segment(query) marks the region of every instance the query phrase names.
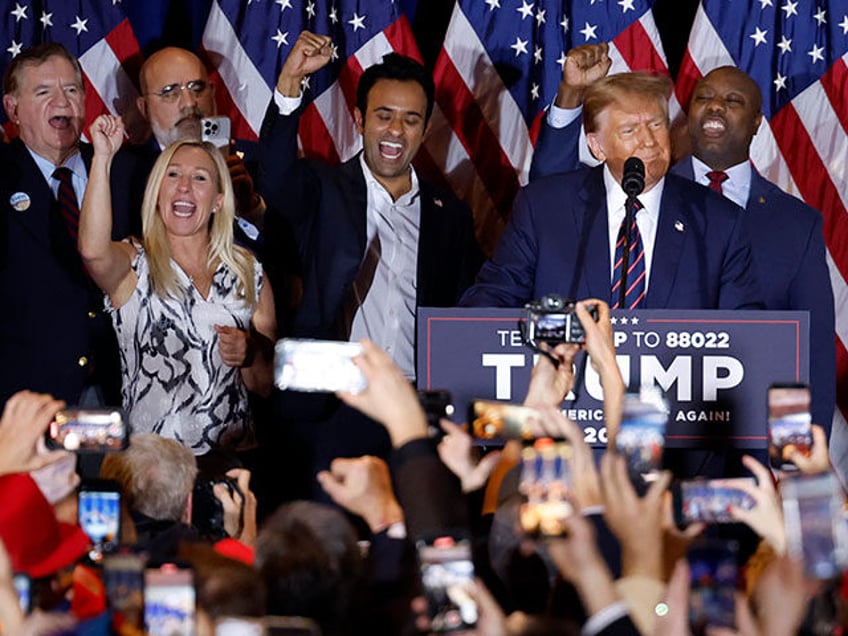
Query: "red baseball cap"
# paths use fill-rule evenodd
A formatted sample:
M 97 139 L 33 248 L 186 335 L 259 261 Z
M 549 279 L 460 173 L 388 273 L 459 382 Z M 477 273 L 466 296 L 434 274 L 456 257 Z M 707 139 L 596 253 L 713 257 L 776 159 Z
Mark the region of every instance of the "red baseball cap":
M 89 538 L 78 525 L 56 521 L 54 510 L 31 477 L 25 473 L 0 476 L 0 501 L 5 502 L 0 508 L 0 536 L 9 554 L 14 571 L 23 572 L 34 578 L 44 577 L 72 564 L 89 550 Z

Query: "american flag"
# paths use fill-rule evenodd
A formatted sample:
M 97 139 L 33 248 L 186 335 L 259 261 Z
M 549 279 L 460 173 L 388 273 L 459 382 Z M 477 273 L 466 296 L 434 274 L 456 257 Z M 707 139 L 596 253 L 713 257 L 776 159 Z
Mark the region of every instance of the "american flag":
M 231 116 L 233 124 L 233 137 L 245 140 L 256 140 L 282 65 L 301 31 L 306 30 L 331 36 L 334 48 L 333 59 L 324 69 L 306 79 L 304 97 L 307 107 L 300 121 L 300 143 L 305 155 L 336 162 L 347 160 L 360 150 L 361 142 L 354 125 L 355 87 L 363 69 L 382 60 L 384 54 L 395 51 L 421 60 L 407 19 L 402 16 L 396 3 L 383 0 L 269 0 L 262 2 L 235 0 L 214 0 L 202 38 L 202 47 L 214 70 L 210 76 L 217 85 L 218 112 Z
M 843 0 L 737 0 L 731 4 L 724 0 L 702 0 L 697 12 L 676 86 L 679 101 L 686 104 L 697 80 L 712 69 L 724 65 L 738 66 L 756 79 L 763 92 L 763 122 L 751 148 L 751 158 L 759 172 L 785 190 L 797 196 L 822 213 L 836 313 L 838 405 L 833 431 L 847 431 L 844 420 L 848 412 L 848 225 L 848 68 L 848 4 Z
M 133 81 L 140 65 L 140 49 L 132 29 L 118 2 L 105 2 L 101 0 L 84 0 L 72 2 L 65 0 L 19 0 L 13 1 L 1 0 L 0 5 L 3 27 L 2 55 L 0 59 L 0 72 L 4 72 L 10 61 L 23 49 L 46 42 L 59 42 L 78 58 L 82 67 L 86 89 L 86 127 L 100 114 L 107 112 L 127 114 L 135 112 L 135 104 L 138 93 Z M 129 115 L 127 123 L 131 136 L 142 137 L 145 126 L 142 121 Z M 1 120 L 7 124 L 4 112 Z
M 492 251 L 519 187 L 526 185 L 540 116 L 556 95 L 567 50 L 582 44 L 609 41 L 613 67 L 610 71 L 648 70 L 668 75 L 668 67 L 652 11 L 654 0 L 457 0 L 434 71 L 437 88 L 437 103 L 426 148 L 434 170 L 443 171 L 451 188 L 473 208 L 478 239 L 486 252 Z M 672 105 L 673 115 L 679 111 L 676 101 Z

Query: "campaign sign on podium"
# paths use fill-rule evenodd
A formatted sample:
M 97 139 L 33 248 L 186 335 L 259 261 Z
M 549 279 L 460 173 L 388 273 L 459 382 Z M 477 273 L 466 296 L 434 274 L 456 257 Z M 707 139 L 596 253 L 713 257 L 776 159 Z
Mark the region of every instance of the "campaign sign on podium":
M 766 390 L 774 382 L 807 382 L 809 375 L 809 319 L 808 312 L 632 310 L 611 312 L 619 365 L 626 385 L 635 390 L 642 384 L 656 383 L 664 390 L 670 406 L 666 446 L 679 448 L 730 445 L 740 448 L 764 448 L 766 444 Z M 517 322 L 526 315 L 521 309 L 448 309 L 420 308 L 418 315 L 418 387 L 424 389 L 449 389 L 453 395 L 457 421 L 464 421 L 468 402 L 475 398 L 521 402 L 526 392 L 535 355 L 522 341 Z M 564 413 L 583 427 L 587 443 L 600 446 L 607 442 L 600 381 L 590 364 L 586 364 L 584 376 L 562 406 Z

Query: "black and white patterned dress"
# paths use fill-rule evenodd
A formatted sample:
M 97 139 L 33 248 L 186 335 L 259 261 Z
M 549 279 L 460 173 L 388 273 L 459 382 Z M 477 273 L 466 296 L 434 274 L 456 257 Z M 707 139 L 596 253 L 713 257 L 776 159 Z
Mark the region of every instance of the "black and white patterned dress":
M 204 299 L 178 264 L 171 260 L 179 284 L 185 291 L 184 298 L 162 297 L 154 292 L 145 252 L 140 244 L 133 242 L 138 252 L 132 266 L 138 277 L 136 289 L 129 300 L 116 311 L 106 299 L 107 310 L 111 312 L 120 350 L 122 370 L 122 400 L 134 432 L 151 432 L 177 440 L 199 455 L 214 448 L 243 449 L 256 445 L 246 390 L 238 368 L 226 366 L 221 359 L 215 325 L 234 326 L 248 330 L 253 311 L 236 293 L 237 277 L 222 263 L 214 274 L 208 298 Z M 263 277 L 261 265 L 256 261 L 254 268 L 254 282 L 258 299 Z

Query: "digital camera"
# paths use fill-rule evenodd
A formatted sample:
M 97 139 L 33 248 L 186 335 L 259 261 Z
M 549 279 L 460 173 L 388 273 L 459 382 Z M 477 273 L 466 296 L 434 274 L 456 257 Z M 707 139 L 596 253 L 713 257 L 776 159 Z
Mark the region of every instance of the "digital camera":
M 556 294 L 548 294 L 537 300 L 525 304 L 526 320 L 520 321 L 519 326 L 524 342 L 537 350 L 543 342 L 552 347 L 562 343 L 584 344 L 586 339 L 585 330 L 575 314 L 575 302 Z M 594 320 L 598 321 L 598 314 L 597 305 L 588 306 L 588 311 Z

